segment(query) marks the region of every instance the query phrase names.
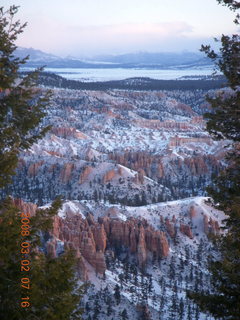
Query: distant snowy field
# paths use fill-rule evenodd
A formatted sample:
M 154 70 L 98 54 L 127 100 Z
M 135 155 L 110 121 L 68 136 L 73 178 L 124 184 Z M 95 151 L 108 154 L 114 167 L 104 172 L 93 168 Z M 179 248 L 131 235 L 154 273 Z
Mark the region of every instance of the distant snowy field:
M 113 68 L 106 69 L 90 68 L 86 69 L 84 68 L 45 68 L 45 71 L 57 74 L 68 79 L 74 80 L 78 80 L 84 82 L 108 81 L 115 80 L 123 80 L 128 78 L 137 77 L 147 77 L 153 79 L 174 80 L 178 79 L 182 77 L 187 77 L 191 76 L 197 78 L 212 75 L 213 71 L 212 67 L 185 69 L 146 69 L 141 68 L 137 69 Z M 35 68 L 22 68 L 23 71 L 33 70 Z

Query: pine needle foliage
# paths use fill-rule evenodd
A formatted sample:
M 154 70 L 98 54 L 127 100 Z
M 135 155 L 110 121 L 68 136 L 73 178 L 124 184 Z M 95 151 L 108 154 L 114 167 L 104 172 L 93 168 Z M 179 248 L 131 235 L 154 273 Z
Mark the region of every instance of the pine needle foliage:
M 46 249 L 46 238 L 51 238 L 51 232 L 53 225 L 53 218 L 61 207 L 61 201 L 58 197 L 48 209 L 37 210 L 36 214 L 29 218 L 30 233 L 23 236 L 22 231 L 21 211 L 15 206 L 12 198 L 8 197 L 0 202 L 0 320 L 72 320 L 81 319 L 82 310 L 81 303 L 84 287 L 79 285 L 76 276 L 76 269 L 77 261 L 75 252 L 64 248 L 64 252 L 56 257 L 50 256 Z M 14 55 L 16 48 L 15 42 L 19 34 L 21 34 L 26 25 L 14 20 L 18 10 L 18 6 L 12 6 L 6 10 L 0 6 L 0 188 L 6 187 L 14 174 L 18 163 L 20 152 L 27 149 L 50 129 L 42 124 L 50 102 L 51 92 L 37 88 L 36 84 L 40 69 L 25 76 L 20 73 L 20 68 L 29 58 L 21 59 Z M 22 287 L 22 278 L 28 278 L 31 285 L 27 289 Z M 28 298 L 31 304 L 24 308 L 21 304 L 23 298 Z M 22 270 L 23 262 L 27 265 L 26 270 Z M 22 247 L 24 242 L 27 248 Z
M 217 67 L 225 76 L 228 82 L 228 88 L 223 89 L 216 97 L 208 98 L 213 112 L 206 114 L 207 121 L 207 128 L 211 135 L 216 139 L 229 139 L 228 151 L 226 157 L 227 167 L 222 171 L 220 175 L 214 179 L 213 184 L 208 190 L 218 208 L 224 211 L 227 217 L 225 224 L 225 229 L 222 235 L 215 239 L 215 241 L 218 251 L 218 258 L 211 257 L 209 266 L 209 270 L 211 275 L 211 287 L 208 292 L 189 292 L 189 297 L 193 299 L 200 307 L 204 311 L 209 313 L 217 319 L 230 320 L 236 320 L 240 319 L 240 219 L 240 37 L 238 33 L 231 36 L 222 35 L 220 40 L 221 44 L 220 53 L 217 53 L 208 46 L 202 46 L 202 50 L 215 62 Z M 231 10 L 236 11 L 240 9 L 240 5 L 238 1 L 224 0 L 219 0 L 218 2 L 229 7 Z M 239 25 L 239 14 L 237 14 L 234 22 Z
M 17 166 L 19 152 L 24 149 L 28 149 L 31 145 L 45 134 L 49 128 L 42 125 L 42 120 L 46 113 L 46 108 L 49 104 L 49 100 L 51 96 L 50 91 L 37 90 L 36 83 L 41 68 L 25 76 L 21 76 L 20 67 L 25 64 L 28 58 L 20 59 L 14 55 L 16 48 L 15 42 L 19 34 L 21 34 L 27 24 L 20 24 L 20 21 L 15 21 L 15 15 L 18 10 L 18 6 L 12 6 L 6 11 L 2 6 L 0 9 L 0 187 L 6 186 L 10 182 Z

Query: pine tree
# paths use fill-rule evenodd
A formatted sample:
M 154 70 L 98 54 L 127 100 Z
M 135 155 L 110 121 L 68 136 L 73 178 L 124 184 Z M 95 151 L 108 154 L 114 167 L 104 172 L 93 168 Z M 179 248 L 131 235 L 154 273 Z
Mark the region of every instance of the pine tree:
M 129 319 L 128 314 L 126 309 L 124 309 L 121 313 L 121 319 L 124 320 L 128 320 Z
M 72 319 L 81 319 L 82 309 L 80 304 L 80 300 L 83 293 L 83 287 L 77 285 L 77 279 L 74 268 L 75 264 L 75 253 L 70 251 L 69 251 L 57 258 L 46 257 L 44 254 L 40 255 L 38 259 L 33 262 L 32 275 L 32 279 L 31 300 L 35 310 L 32 313 L 40 319 L 59 320 Z
M 218 68 L 226 77 L 229 90 L 223 90 L 217 97 L 209 98 L 208 100 L 212 106 L 213 112 L 206 115 L 208 119 L 207 127 L 210 133 L 217 139 L 228 139 L 232 141 L 231 145 L 231 151 L 227 154 L 226 159 L 228 163 L 228 167 L 214 180 L 215 185 L 209 189 L 210 194 L 218 205 L 218 209 L 223 210 L 227 216 L 226 225 L 226 233 L 216 240 L 220 256 L 217 260 L 212 257 L 209 267 L 211 274 L 211 291 L 203 293 L 191 292 L 189 295 L 200 307 L 203 311 L 207 311 L 217 319 L 223 319 L 234 320 L 239 319 L 240 311 L 240 240 L 239 236 L 240 232 L 240 120 L 240 92 L 239 88 L 240 84 L 240 37 L 237 33 L 231 36 L 221 36 L 221 43 L 220 54 L 215 53 L 209 46 L 203 46 L 202 50 L 206 52 L 208 56 L 214 60 Z M 218 2 L 227 6 L 232 10 L 240 10 L 240 5 L 238 1 L 226 0 L 218 0 Z M 239 25 L 239 14 L 236 15 L 235 23 Z
M 185 310 L 184 305 L 183 298 L 180 299 L 179 308 L 179 320 L 183 320 L 184 318 Z
M 11 182 L 11 178 L 15 171 L 17 165 L 19 152 L 30 147 L 37 139 L 43 136 L 50 127 L 43 127 L 41 122 L 46 112 L 46 108 L 49 103 L 50 92 L 44 93 L 36 88 L 36 81 L 39 73 L 38 70 L 24 77 L 20 74 L 19 69 L 28 59 L 21 59 L 14 56 L 14 52 L 16 48 L 15 42 L 19 34 L 22 33 L 26 24 L 21 25 L 19 21 L 14 21 L 14 17 L 18 10 L 17 6 L 11 6 L 6 12 L 2 6 L 0 9 L 0 187 L 6 186 L 7 183 Z
M 112 305 L 112 299 L 111 301 L 110 296 L 107 301 L 107 316 L 110 316 L 113 312 L 114 311 Z
M 164 310 L 166 303 L 165 295 L 163 294 L 161 294 L 160 303 L 159 311 L 160 319 L 163 319 L 164 317 L 165 310 Z
M 168 320 L 172 320 L 176 319 L 177 316 L 179 316 L 177 308 L 177 293 L 172 293 L 171 302 L 170 306 L 168 312 L 169 310 L 169 313 Z
M 152 276 L 151 273 L 147 279 L 148 281 L 148 286 L 147 290 L 149 295 L 151 296 L 153 292 L 153 283 Z
M 192 309 L 190 303 L 187 308 L 187 320 L 192 320 Z
M 142 305 L 139 305 L 139 309 L 140 313 L 139 320 L 150 320 L 152 319 L 151 314 L 149 310 L 148 305 L 144 304 L 140 304 Z
M 122 290 L 123 286 L 124 278 L 124 274 L 122 273 L 118 275 L 119 280 L 121 288 Z
M 1 239 L 0 246 L 0 260 L 1 264 L 0 273 L 0 316 L 1 320 L 7 320 L 11 319 L 15 320 L 31 319 L 35 318 L 52 320 L 81 319 L 80 299 L 81 299 L 83 288 L 76 285 L 74 265 L 75 266 L 74 252 L 66 252 L 58 258 L 52 258 L 42 253 L 41 238 L 49 229 L 52 224 L 52 218 L 60 208 L 61 202 L 58 198 L 49 209 L 43 210 L 38 210 L 34 217 L 24 218 L 30 220 L 29 224 L 31 228 L 29 234 L 21 233 L 21 219 L 24 214 L 13 205 L 12 199 L 8 198 L 0 204 L 0 215 L 1 219 L 0 228 Z M 30 285 L 29 289 L 21 287 L 21 278 L 29 279 Z M 23 297 L 29 297 L 30 307 L 22 307 L 21 302 Z M 26 264 L 21 261 L 29 261 L 26 267 L 22 268 Z
M 6 198 L 0 202 L 0 232 L 1 236 L 0 247 L 0 320 L 28 320 L 32 319 L 53 320 L 81 319 L 80 303 L 83 287 L 79 287 L 75 278 L 75 270 L 76 260 L 73 252 L 66 250 L 61 256 L 54 258 L 48 256 L 42 240 L 52 227 L 52 219 L 62 205 L 60 199 L 56 199 L 51 207 L 45 210 L 39 210 L 31 218 L 27 212 L 21 213 L 11 198 Z M 28 148 L 47 131 L 48 127 L 44 128 L 41 122 L 45 114 L 45 109 L 49 102 L 50 92 L 44 93 L 35 87 L 38 71 L 24 77 L 19 72 L 20 65 L 25 63 L 26 59 L 20 59 L 13 56 L 16 47 L 14 43 L 18 36 L 23 30 L 25 25 L 21 25 L 19 21 L 14 22 L 14 17 L 18 10 L 17 6 L 11 6 L 7 11 L 0 7 L 0 188 L 6 187 L 10 181 L 16 167 L 19 153 L 24 149 Z
M 25 310 L 21 310 L 20 301 L 21 303 L 21 289 L 20 285 L 21 273 L 20 269 L 21 261 L 21 253 L 20 249 L 21 238 L 20 240 L 21 221 L 18 217 L 18 210 L 11 204 L 11 199 L 8 199 L 1 203 L 0 209 L 1 215 L 0 232 L 1 236 L 0 247 L 0 262 L 1 266 L 0 271 L 0 318 L 4 320 L 7 319 L 23 319 L 20 314 L 25 312 Z M 11 302 L 16 301 L 16 304 Z
M 97 295 L 95 298 L 94 305 L 94 313 L 93 315 L 94 319 L 98 319 L 99 313 L 100 315 L 101 307 L 99 300 Z
M 117 284 L 114 289 L 114 296 L 117 304 L 118 306 L 121 300 L 120 288 L 118 284 Z

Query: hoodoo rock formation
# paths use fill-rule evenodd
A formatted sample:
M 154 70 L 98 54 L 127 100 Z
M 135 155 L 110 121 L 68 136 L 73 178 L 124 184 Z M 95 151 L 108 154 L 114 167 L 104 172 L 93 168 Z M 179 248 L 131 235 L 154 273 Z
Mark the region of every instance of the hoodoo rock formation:
M 40 162 L 33 163 L 29 166 L 28 171 L 28 175 L 31 176 L 35 177 L 37 174 L 39 168 L 43 165 L 44 161 L 38 161 Z
M 85 219 L 79 214 L 73 214 L 69 208 L 66 212 L 66 217 L 54 216 L 53 221 L 52 236 L 52 240 L 47 242 L 46 247 L 49 254 L 53 257 L 57 255 L 57 243 L 59 240 L 63 242 L 65 246 L 75 249 L 78 254 L 79 261 L 78 264 L 79 272 L 82 278 L 86 279 L 86 261 L 100 274 L 104 274 L 106 267 L 105 257 L 104 255 L 107 245 L 114 248 L 115 246 L 122 245 L 129 249 L 130 253 L 135 254 L 139 264 L 142 268 L 146 264 L 148 257 L 148 252 L 154 253 L 158 258 L 166 257 L 169 252 L 169 245 L 165 233 L 160 231 L 157 231 L 145 221 L 141 221 L 133 218 L 123 221 L 115 218 L 103 217 L 98 219 L 97 223 L 91 214 Z M 36 213 L 37 206 L 31 203 L 26 203 L 17 199 L 13 201 L 15 205 L 25 212 L 29 212 L 32 216 Z
M 204 215 L 203 218 L 204 231 L 207 235 L 209 234 L 213 234 L 215 235 L 220 233 L 220 227 L 218 221 L 215 221 L 215 220 L 211 218 L 209 219 L 207 215 Z
M 131 253 L 137 253 L 138 263 L 143 267 L 146 262 L 148 257 L 148 253 L 154 253 L 157 258 L 163 258 L 168 256 L 169 252 L 169 246 L 167 238 L 164 232 L 157 230 L 150 226 L 146 220 L 140 220 L 133 218 L 131 218 L 126 221 L 104 217 L 99 219 L 100 223 L 104 225 L 105 230 L 111 245 L 123 245 L 128 248 L 129 248 Z
M 51 129 L 51 132 L 56 135 L 60 137 L 67 138 L 71 137 L 81 139 L 87 139 L 87 136 L 81 132 L 75 129 L 76 128 L 66 127 L 55 127 Z
M 64 183 L 68 183 L 66 182 L 70 181 L 71 175 L 74 168 L 74 164 L 72 163 L 66 163 L 64 167 L 61 172 L 60 177 L 61 175 L 61 181 Z
M 144 268 L 153 259 L 160 259 L 168 257 L 170 250 L 170 241 L 175 238 L 178 232 L 191 239 L 195 238 L 189 223 L 202 222 L 202 226 L 200 226 L 206 235 L 211 234 L 218 234 L 220 231 L 219 222 L 208 216 L 206 214 L 202 215 L 199 209 L 196 205 L 189 203 L 188 214 L 184 216 L 189 220 L 182 221 L 175 214 L 164 218 L 161 214 L 159 221 L 162 230 L 157 230 L 146 220 L 142 218 L 130 217 L 122 220 L 118 217 L 119 213 L 119 209 L 114 206 L 108 208 L 103 216 L 99 216 L 97 220 L 91 213 L 83 214 L 80 208 L 76 210 L 72 209 L 77 207 L 69 205 L 64 205 L 64 210 L 60 214 L 53 217 L 53 227 L 50 233 L 50 238 L 46 244 L 46 248 L 49 254 L 54 257 L 59 253 L 59 242 L 65 247 L 75 249 L 78 260 L 78 272 L 83 280 L 88 279 L 87 271 L 89 263 L 94 268 L 97 274 L 104 275 L 106 268 L 106 263 L 105 256 L 107 252 L 116 252 L 117 255 L 124 247 L 124 252 L 128 251 L 136 260 L 140 268 Z M 34 215 L 38 207 L 31 203 L 26 203 L 21 200 L 15 199 L 13 203 L 23 211 Z
M 13 199 L 13 204 L 23 212 L 25 213 L 29 213 L 31 215 L 29 216 L 33 216 L 36 212 L 37 208 L 37 205 L 32 203 L 25 202 L 21 199 Z
M 143 227 L 144 226 L 140 226 L 139 235 L 137 251 L 138 262 L 140 267 L 143 268 L 145 265 L 147 258 L 147 253 L 145 237 L 145 231 Z
M 115 170 L 111 170 L 109 171 L 105 174 L 103 178 L 103 182 L 106 183 L 112 180 L 116 175 L 116 174 Z
M 176 137 L 171 137 L 169 143 L 169 147 L 175 147 L 180 146 L 187 143 L 205 143 L 209 145 L 211 144 L 211 139 L 210 137 L 194 138 L 186 138 L 175 136 Z
M 117 219 L 112 219 L 106 216 L 99 218 L 97 223 L 92 217 L 89 224 L 89 219 L 84 219 L 79 215 L 75 215 L 67 214 L 66 218 L 55 217 L 53 225 L 53 236 L 59 239 L 65 243 L 71 244 L 74 249 L 79 251 L 86 261 L 92 265 L 99 274 L 103 274 L 106 270 L 106 266 L 104 254 L 107 246 L 114 248 L 120 246 L 124 246 L 129 249 L 129 252 L 136 255 L 139 264 L 142 268 L 146 264 L 148 257 L 148 253 L 153 253 L 158 258 L 163 258 L 168 256 L 169 252 L 169 246 L 167 238 L 164 232 L 156 230 L 145 221 L 141 221 L 133 218 L 124 221 Z M 54 252 L 54 249 L 51 244 L 50 252 Z
M 172 237 L 170 238 L 174 238 L 176 234 L 176 231 L 174 227 L 174 225 L 171 221 L 170 223 L 170 220 L 167 218 L 166 217 L 165 224 L 168 234 Z
M 181 223 L 180 226 L 180 230 L 183 234 L 187 236 L 191 239 L 193 239 L 193 234 L 191 229 L 189 225 L 186 225 Z
M 80 175 L 79 182 L 81 184 L 85 182 L 90 174 L 93 170 L 93 168 L 89 166 L 86 166 L 83 170 Z
M 98 222 L 94 221 L 93 217 L 84 220 L 80 215 L 72 215 L 68 213 L 65 219 L 58 217 L 54 217 L 53 228 L 53 236 L 79 251 L 86 261 L 94 267 L 97 273 L 102 274 L 106 271 L 106 266 L 104 254 L 107 246 L 114 248 L 118 246 L 124 246 L 129 249 L 130 253 L 136 254 L 140 266 L 143 268 L 148 258 L 148 252 L 154 253 L 156 257 L 163 258 L 167 256 L 169 252 L 169 245 L 165 233 L 161 231 L 157 231 L 145 221 L 144 222 L 137 219 L 128 219 L 126 222 L 118 219 L 112 219 L 106 216 L 98 219 Z M 53 253 L 57 250 L 53 247 L 56 242 L 52 242 L 48 249 Z

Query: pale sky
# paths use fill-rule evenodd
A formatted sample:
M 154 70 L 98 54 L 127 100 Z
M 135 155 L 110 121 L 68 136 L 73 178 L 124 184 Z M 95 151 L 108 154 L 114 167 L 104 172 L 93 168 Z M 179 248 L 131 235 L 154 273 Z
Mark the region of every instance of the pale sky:
M 22 22 L 29 22 L 23 34 L 19 36 L 18 45 L 24 47 L 31 47 L 62 56 L 70 55 L 80 57 L 88 55 L 111 54 L 145 51 L 149 52 L 174 51 L 197 51 L 203 43 L 208 45 L 213 37 L 219 37 L 222 33 L 226 34 L 236 32 L 236 27 L 233 22 L 234 14 L 226 7 L 219 5 L 216 0 L 13 0 L 1 0 L 0 6 L 8 7 L 13 4 L 21 6 L 17 16 Z

